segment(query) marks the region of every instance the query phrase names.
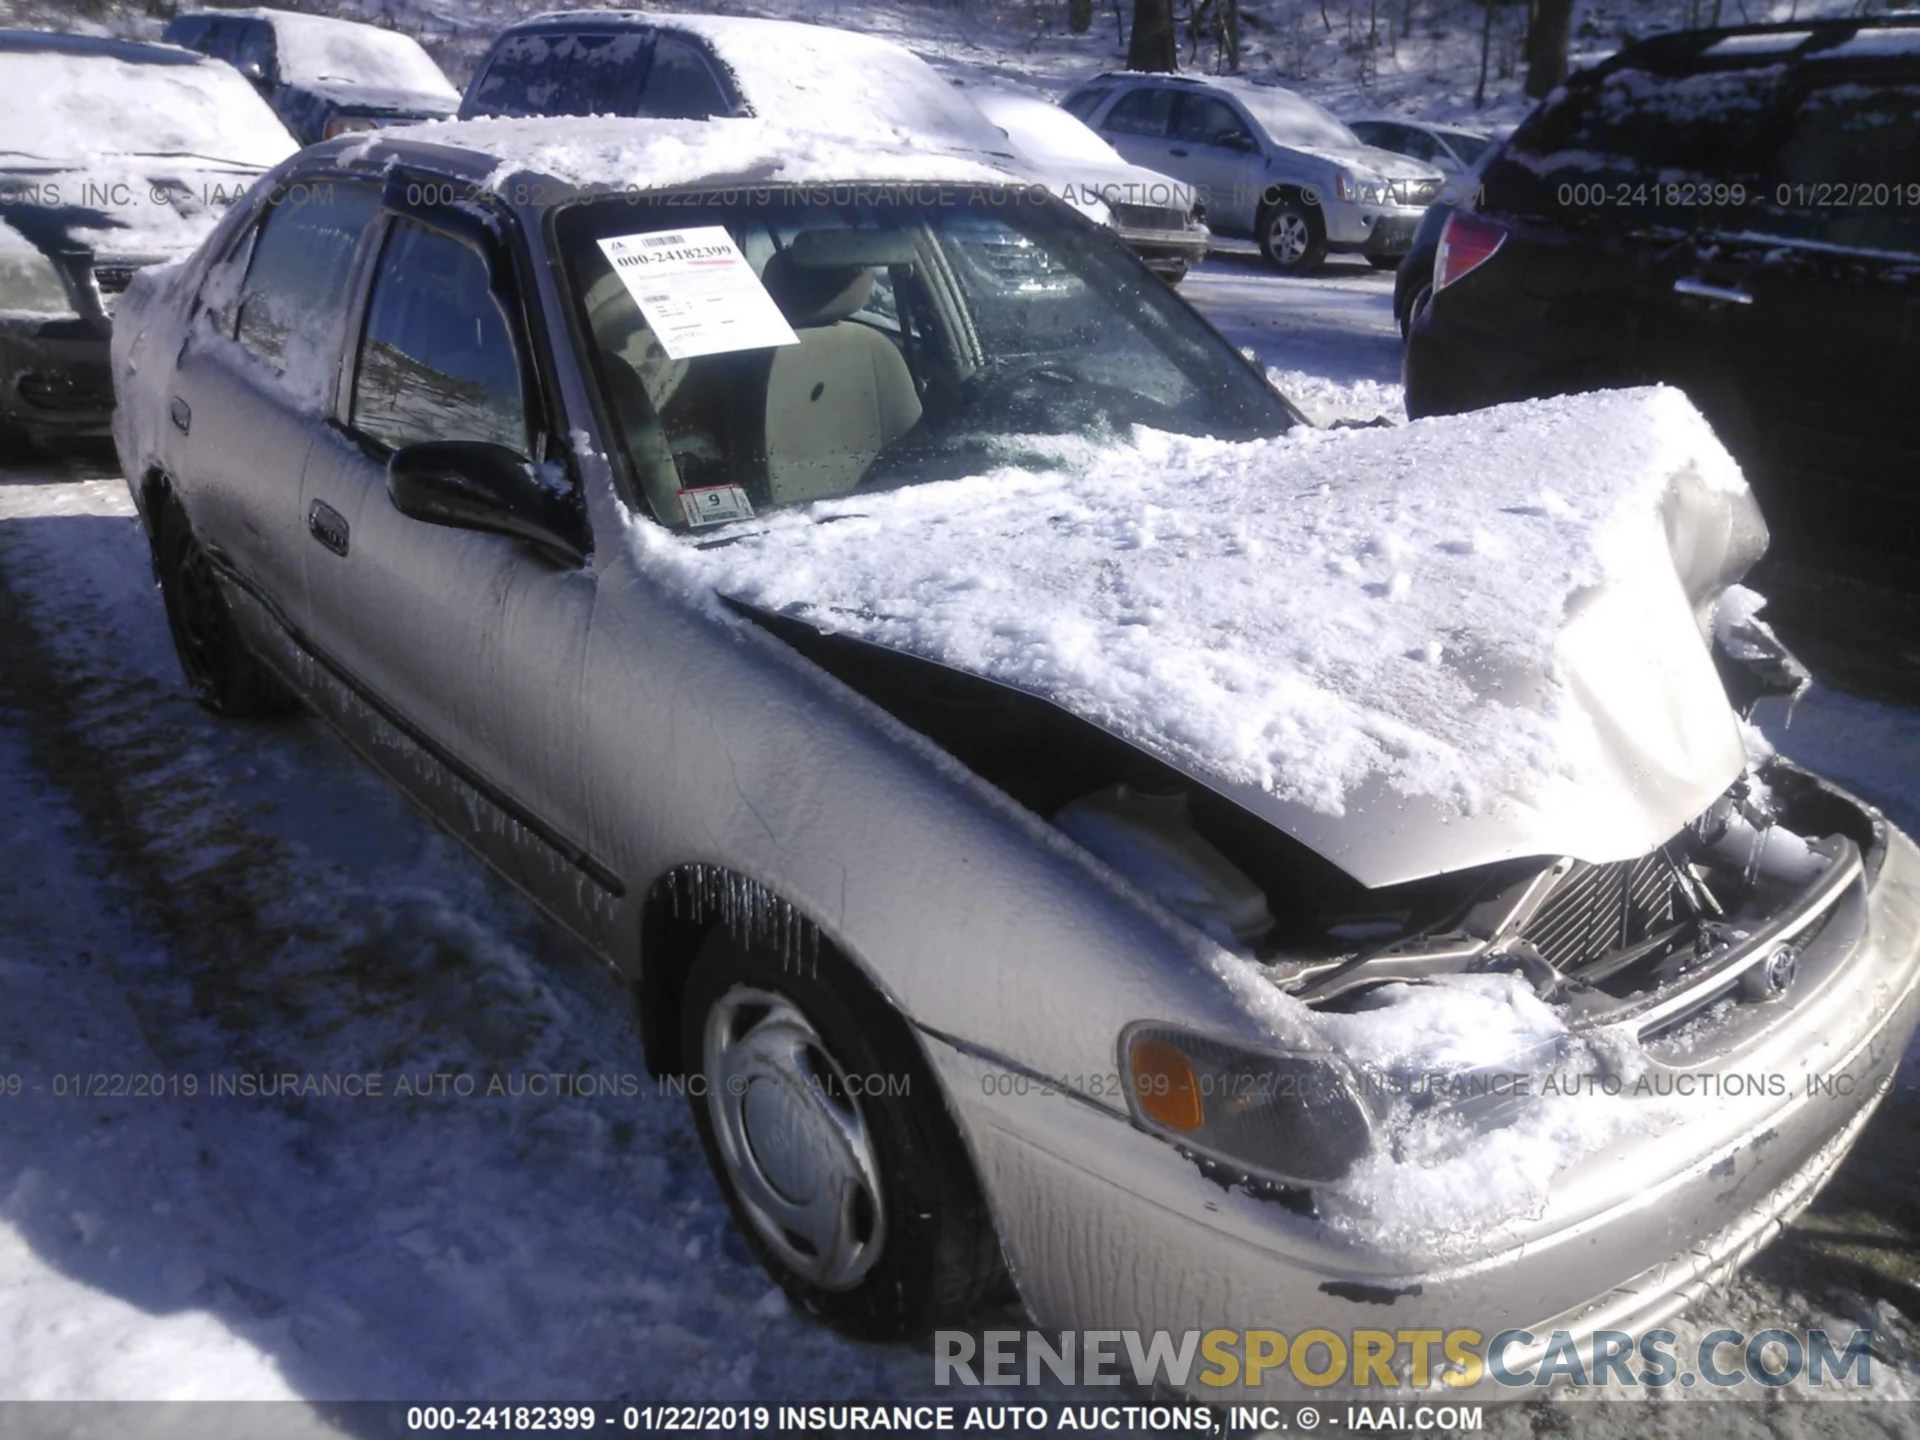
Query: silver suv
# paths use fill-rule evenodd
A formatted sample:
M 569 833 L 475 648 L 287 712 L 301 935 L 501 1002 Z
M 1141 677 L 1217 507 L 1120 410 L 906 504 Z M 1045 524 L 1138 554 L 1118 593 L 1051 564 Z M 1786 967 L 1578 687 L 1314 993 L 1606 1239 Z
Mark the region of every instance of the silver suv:
M 1108 73 L 1078 88 L 1063 101 L 1065 108 L 1101 133 L 1129 161 L 1189 182 L 1200 192 L 1209 226 L 1217 232 L 1253 236 L 1270 263 L 1291 274 L 1310 273 L 1331 252 L 1360 252 L 1380 268 L 1390 268 L 1406 251 L 1422 213 L 1439 194 L 1445 177 L 1433 166 L 1365 144 L 1336 117 L 1289 89 L 1215 77 L 1205 81 L 1158 74 Z

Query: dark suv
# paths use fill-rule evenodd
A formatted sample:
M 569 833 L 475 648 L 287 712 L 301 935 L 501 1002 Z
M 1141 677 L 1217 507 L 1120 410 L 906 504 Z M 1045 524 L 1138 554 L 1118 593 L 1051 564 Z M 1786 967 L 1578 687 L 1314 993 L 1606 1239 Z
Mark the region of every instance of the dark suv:
M 1679 385 L 1698 403 L 1745 466 L 1779 543 L 1920 555 L 1920 17 L 1684 32 L 1645 41 L 1578 75 L 1534 112 L 1486 167 L 1475 203 L 1455 210 L 1439 242 L 1431 301 L 1415 315 L 1404 367 L 1409 415 L 1453 412 L 1518 398 L 1656 380 Z
M 269 8 L 253 8 L 181 13 L 167 25 L 164 39 L 230 63 L 251 81 L 303 146 L 346 133 L 451 117 L 460 96 L 428 54 L 410 37 L 378 26 Z

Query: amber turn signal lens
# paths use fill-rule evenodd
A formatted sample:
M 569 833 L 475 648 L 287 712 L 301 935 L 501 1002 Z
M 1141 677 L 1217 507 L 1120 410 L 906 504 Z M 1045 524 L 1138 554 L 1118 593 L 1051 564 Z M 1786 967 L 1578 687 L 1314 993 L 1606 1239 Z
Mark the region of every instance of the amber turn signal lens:
M 1138 1105 L 1152 1119 L 1172 1129 L 1191 1132 L 1202 1124 L 1203 1111 L 1200 1087 L 1192 1064 L 1186 1055 L 1172 1045 L 1159 1040 L 1140 1040 L 1131 1047 L 1130 1060 Z

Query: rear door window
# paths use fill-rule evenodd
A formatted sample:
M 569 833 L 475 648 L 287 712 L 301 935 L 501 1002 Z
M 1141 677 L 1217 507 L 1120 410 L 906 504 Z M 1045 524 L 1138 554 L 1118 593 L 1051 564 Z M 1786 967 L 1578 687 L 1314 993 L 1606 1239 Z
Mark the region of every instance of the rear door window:
M 1251 134 L 1233 107 L 1215 96 L 1182 92 L 1175 97 L 1169 134 L 1174 138 L 1198 144 L 1228 147 L 1250 146 Z
M 235 339 L 257 359 L 285 375 L 309 398 L 322 399 L 331 375 L 341 298 L 346 289 L 355 251 L 378 202 L 372 188 L 323 178 L 285 186 L 288 199 L 272 207 L 260 229 L 238 298 Z
M 466 113 L 470 115 L 545 116 L 635 115 L 649 59 L 651 34 L 635 31 L 591 33 L 542 32 L 511 36 L 502 42 L 473 89 Z
M 1146 86 L 1128 92 L 1116 102 L 1103 123 L 1102 128 L 1111 132 L 1149 136 L 1166 136 L 1176 94 L 1171 89 L 1159 86 Z
M 270 25 L 262 21 L 253 21 L 244 25 L 236 37 L 233 59 L 234 64 L 245 71 L 249 65 L 258 66 L 257 73 L 260 78 L 271 80 L 275 77 L 276 47 L 274 33 Z
M 354 377 L 350 422 L 360 433 L 392 449 L 423 441 L 459 440 L 491 442 L 528 455 L 529 443 L 521 365 L 511 323 L 493 293 L 487 261 L 466 243 L 410 220 L 397 219 L 388 234 L 374 279 Z

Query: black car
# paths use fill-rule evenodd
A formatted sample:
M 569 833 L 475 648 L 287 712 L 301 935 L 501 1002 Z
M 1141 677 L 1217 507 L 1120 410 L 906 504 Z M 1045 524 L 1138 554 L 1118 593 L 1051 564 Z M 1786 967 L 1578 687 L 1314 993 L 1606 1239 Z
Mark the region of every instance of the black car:
M 189 12 L 169 22 L 164 39 L 231 63 L 253 82 L 303 146 L 348 132 L 450 117 L 459 106 L 459 93 L 414 39 L 382 27 L 266 8 Z
M 1452 412 L 1524 397 L 1659 380 L 1686 390 L 1745 466 L 1781 545 L 1920 554 L 1920 153 L 1920 17 L 1746 27 L 1672 34 L 1643 42 L 1578 75 L 1534 112 L 1486 166 L 1474 205 L 1456 208 L 1439 239 L 1431 302 L 1416 313 L 1404 364 L 1409 415 Z

